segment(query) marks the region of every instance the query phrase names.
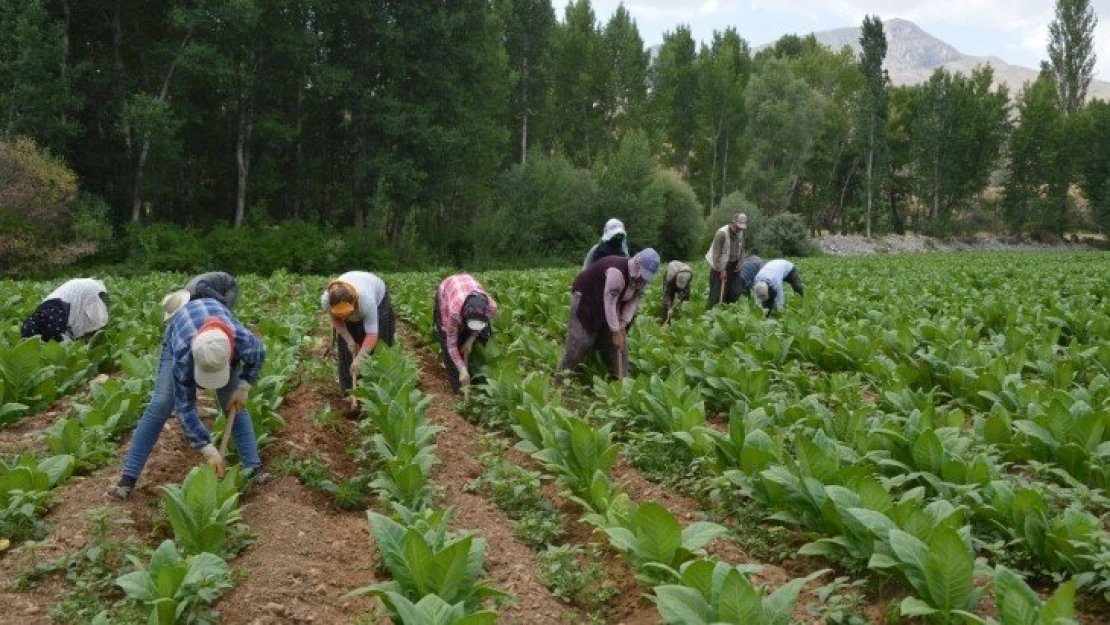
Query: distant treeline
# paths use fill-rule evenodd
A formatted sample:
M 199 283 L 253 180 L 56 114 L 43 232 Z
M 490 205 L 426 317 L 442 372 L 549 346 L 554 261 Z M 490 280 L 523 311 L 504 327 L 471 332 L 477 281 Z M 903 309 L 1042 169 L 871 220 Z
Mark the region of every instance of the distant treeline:
M 461 0 L 450 2 L 278 0 L 110 1 L 19 0 L 0 3 L 0 172 L 0 263 L 10 267 L 70 261 L 98 249 L 102 261 L 190 252 L 176 241 L 195 241 L 204 251 L 189 263 L 217 262 L 211 243 L 254 232 L 244 254 L 305 255 L 309 231 L 342 266 L 346 255 L 402 265 L 441 263 L 519 264 L 578 259 L 614 215 L 626 221 L 631 244 L 660 246 L 670 256 L 693 258 L 730 207 L 757 207 L 767 218 L 790 212 L 805 230 L 950 232 L 982 229 L 1053 237 L 1077 229 L 1110 229 L 1110 104 L 1084 101 L 1083 64 L 1052 53 L 1039 79 L 1016 94 L 993 88 L 989 67 L 966 76 L 939 69 L 921 86 L 893 87 L 880 70 L 887 44 L 879 20 L 865 19 L 861 54 L 822 47 L 811 37 L 786 36 L 758 53 L 731 27 L 698 46 L 687 26 L 675 25 L 653 59 L 626 8 L 598 17 L 588 0 L 568 4 L 559 20 L 550 0 Z M 1081 23 L 1052 37 L 1090 37 Z M 290 230 L 282 239 L 256 233 Z

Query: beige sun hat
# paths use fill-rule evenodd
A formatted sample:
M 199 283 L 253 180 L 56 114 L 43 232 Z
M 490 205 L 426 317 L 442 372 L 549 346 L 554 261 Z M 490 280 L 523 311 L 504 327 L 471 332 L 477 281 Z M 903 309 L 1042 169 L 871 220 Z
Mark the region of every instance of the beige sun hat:
M 760 303 L 765 302 L 769 296 L 769 289 L 768 284 L 764 281 L 758 281 L 754 286 L 753 291 L 756 298 Z
M 220 389 L 227 385 L 230 375 L 231 345 L 229 338 L 225 332 L 217 328 L 211 328 L 198 333 L 191 342 L 191 350 L 194 361 L 194 378 L 197 386 L 207 389 Z
M 192 295 L 186 290 L 182 289 L 170 293 L 164 297 L 161 303 L 163 311 L 163 322 L 168 322 L 180 308 L 190 301 Z

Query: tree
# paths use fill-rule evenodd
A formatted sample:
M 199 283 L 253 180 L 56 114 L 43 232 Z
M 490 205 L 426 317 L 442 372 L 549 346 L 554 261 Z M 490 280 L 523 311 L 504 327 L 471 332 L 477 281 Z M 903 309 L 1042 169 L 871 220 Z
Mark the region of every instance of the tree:
M 529 150 L 530 125 L 535 126 L 536 117 L 544 119 L 550 106 L 549 93 L 551 82 L 552 40 L 556 25 L 555 14 L 550 0 L 498 0 L 497 4 L 505 32 L 505 47 L 514 84 L 510 110 L 515 123 L 515 145 L 519 146 L 519 159 L 523 164 Z
M 1083 136 L 1086 140 L 1083 153 L 1081 186 L 1090 203 L 1093 219 L 1104 233 L 1110 233 L 1110 103 L 1099 99 L 1088 104 L 1083 113 L 1085 120 Z
M 557 141 L 574 164 L 589 167 L 593 156 L 603 151 L 607 139 L 603 135 L 603 112 L 598 110 L 598 96 L 608 78 L 607 66 L 601 63 L 601 36 L 590 0 L 578 0 L 566 7 L 564 21 L 556 30 L 554 57 L 553 95 Z
M 664 206 L 645 202 L 645 192 L 653 181 L 654 167 L 650 146 L 644 131 L 634 130 L 627 133 L 621 139 L 616 150 L 609 155 L 594 174 L 598 187 L 598 197 L 593 222 L 598 230 L 607 219 L 616 218 L 624 222 L 631 243 L 637 247 L 648 247 L 655 239 L 663 219 Z
M 745 92 L 745 104 L 749 118 L 748 140 L 750 144 L 750 151 L 743 170 L 745 194 L 766 212 L 790 209 L 799 190 L 801 172 L 820 127 L 823 116 L 824 99 L 803 80 L 795 77 L 784 60 L 775 58 L 768 61 L 751 78 Z
M 662 130 L 662 137 L 665 144 L 663 162 L 668 165 L 679 169 L 684 179 L 689 180 L 697 126 L 697 83 L 696 48 L 689 26 L 681 25 L 675 31 L 664 32 L 662 45 L 652 71 L 652 94 L 654 115 L 657 123 Z
M 1061 110 L 1057 106 L 1058 99 L 1054 78 L 1047 72 L 1042 72 L 1036 81 L 1025 85 L 1019 97 L 1017 124 L 1010 140 L 1010 167 L 1003 200 L 1003 208 L 1008 228 L 1015 234 L 1023 233 L 1029 227 L 1038 232 L 1055 231 L 1051 194 L 1061 187 L 1058 164 L 1062 156 L 1064 121 Z
M 715 30 L 711 46 L 702 46 L 697 59 L 697 82 L 701 87 L 697 92 L 697 138 L 693 177 L 698 188 L 708 200 L 707 210 L 711 212 L 720 198 L 739 187 L 739 169 L 743 162 L 737 153 L 744 128 L 743 93 L 751 73 L 750 48 L 733 27 L 721 32 Z
M 1098 21 L 1089 0 L 1056 0 L 1054 21 L 1049 25 L 1048 63 L 1055 81 L 1060 108 L 1066 117 L 1074 116 L 1083 105 L 1091 82 L 1096 58 L 1094 51 L 1094 32 Z
M 604 73 L 609 79 L 598 84 L 600 88 L 599 101 L 608 121 L 608 129 L 618 136 L 630 129 L 640 127 L 643 123 L 642 114 L 646 98 L 647 76 L 649 57 L 635 23 L 622 3 L 605 26 L 601 42 L 601 62 L 607 66 Z
M 887 52 L 887 43 L 881 20 L 876 16 L 866 16 L 863 21 L 860 43 L 862 47 L 860 62 L 865 82 L 861 97 L 860 115 L 862 128 L 866 145 L 866 236 L 870 239 L 873 202 L 881 176 L 877 176 L 876 172 L 882 172 L 886 149 L 886 120 L 888 112 L 886 92 L 886 79 L 883 73 L 882 64 Z

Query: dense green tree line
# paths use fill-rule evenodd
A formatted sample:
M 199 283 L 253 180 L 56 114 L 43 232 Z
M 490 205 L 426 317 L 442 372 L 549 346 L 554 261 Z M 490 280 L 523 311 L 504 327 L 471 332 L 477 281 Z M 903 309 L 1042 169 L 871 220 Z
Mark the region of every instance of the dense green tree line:
M 159 223 L 198 229 L 256 227 L 293 220 L 326 231 L 358 230 L 357 240 L 405 263 L 575 259 L 611 215 L 627 220 L 633 245 L 659 244 L 676 256 L 694 257 L 724 197 L 738 193 L 767 214 L 795 212 L 811 230 L 885 231 L 981 228 L 1052 234 L 1107 224 L 1110 198 L 1110 106 L 1085 100 L 1092 69 L 1095 16 L 1087 0 L 1059 0 L 1042 77 L 1016 94 L 993 87 L 989 67 L 967 76 L 938 69 L 923 85 L 892 87 L 880 68 L 888 45 L 878 18 L 864 20 L 860 56 L 790 34 L 758 52 L 732 27 L 699 44 L 683 24 L 666 33 L 661 47 L 649 52 L 626 8 L 599 17 L 588 0 L 553 7 L 551 0 L 459 0 L 451 3 L 312 0 L 193 0 L 171 3 L 143 0 L 0 0 L 0 141 L 29 137 L 76 172 L 82 191 L 71 204 L 111 222 L 117 230 Z M 0 206 L 0 214 L 11 226 L 19 219 Z

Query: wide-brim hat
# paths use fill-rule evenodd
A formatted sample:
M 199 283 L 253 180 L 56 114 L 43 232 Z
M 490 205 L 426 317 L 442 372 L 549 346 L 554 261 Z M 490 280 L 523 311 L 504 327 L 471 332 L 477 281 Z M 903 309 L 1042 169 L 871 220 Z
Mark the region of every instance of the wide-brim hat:
M 194 362 L 194 380 L 197 386 L 208 389 L 220 389 L 227 385 L 230 377 L 231 343 L 226 333 L 218 328 L 211 328 L 198 333 L 191 342 L 191 350 Z

